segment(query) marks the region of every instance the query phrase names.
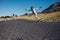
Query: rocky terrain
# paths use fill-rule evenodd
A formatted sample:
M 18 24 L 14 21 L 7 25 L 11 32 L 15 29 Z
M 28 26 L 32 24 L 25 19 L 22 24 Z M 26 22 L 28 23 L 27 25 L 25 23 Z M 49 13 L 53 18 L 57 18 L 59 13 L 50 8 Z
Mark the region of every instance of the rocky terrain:
M 43 11 L 42 13 L 48 13 L 53 12 L 60 11 L 60 2 L 57 2 L 53 4 Z

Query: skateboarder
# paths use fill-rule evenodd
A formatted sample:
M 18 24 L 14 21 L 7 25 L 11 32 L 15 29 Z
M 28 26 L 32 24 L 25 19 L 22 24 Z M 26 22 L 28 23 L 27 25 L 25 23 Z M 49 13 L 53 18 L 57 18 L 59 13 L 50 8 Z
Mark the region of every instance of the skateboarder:
M 42 7 L 36 8 L 35 9 L 32 5 L 30 10 L 27 11 L 32 11 L 32 12 L 36 18 L 37 19 L 42 19 L 38 17 L 36 10 Z M 26 8 L 25 10 L 27 10 Z

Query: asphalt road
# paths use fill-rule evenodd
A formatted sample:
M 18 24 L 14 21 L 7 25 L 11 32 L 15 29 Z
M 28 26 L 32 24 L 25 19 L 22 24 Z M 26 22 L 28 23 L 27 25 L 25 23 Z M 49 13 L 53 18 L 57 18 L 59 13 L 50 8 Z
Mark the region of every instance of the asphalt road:
M 0 24 L 0 40 L 60 40 L 60 22 L 38 22 L 25 20 L 20 19 L 20 21 L 18 18 L 17 20 L 5 21 L 1 21 Z

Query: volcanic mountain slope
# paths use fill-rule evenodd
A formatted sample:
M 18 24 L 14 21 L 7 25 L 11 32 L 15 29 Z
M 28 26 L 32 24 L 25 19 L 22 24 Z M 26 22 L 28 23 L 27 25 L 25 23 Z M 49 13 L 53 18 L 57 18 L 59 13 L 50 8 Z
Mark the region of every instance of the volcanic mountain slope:
M 43 11 L 43 13 L 48 13 L 58 11 L 60 11 L 60 2 L 57 2 L 53 4 Z

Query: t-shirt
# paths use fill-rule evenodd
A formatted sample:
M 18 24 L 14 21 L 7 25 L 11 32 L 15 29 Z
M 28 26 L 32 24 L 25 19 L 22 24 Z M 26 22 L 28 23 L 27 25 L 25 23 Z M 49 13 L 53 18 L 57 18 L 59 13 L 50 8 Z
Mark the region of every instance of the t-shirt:
M 37 13 L 34 7 L 32 10 L 33 13 Z

